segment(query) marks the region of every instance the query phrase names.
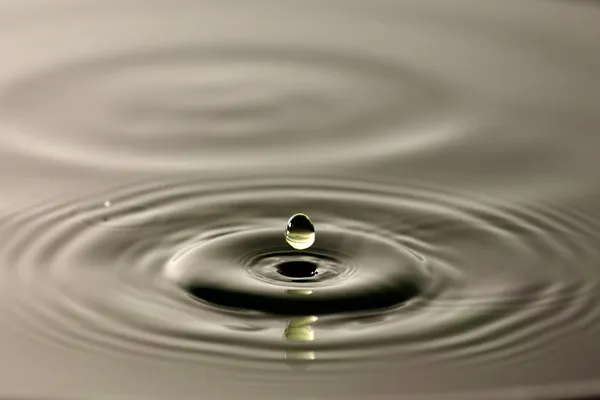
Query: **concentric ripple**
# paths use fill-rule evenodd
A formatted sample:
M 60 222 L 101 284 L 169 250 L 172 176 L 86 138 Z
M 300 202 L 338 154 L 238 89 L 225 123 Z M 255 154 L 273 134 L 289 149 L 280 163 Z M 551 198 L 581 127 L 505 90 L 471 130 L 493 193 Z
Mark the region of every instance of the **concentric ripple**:
M 451 107 L 450 95 L 444 86 L 394 61 L 373 59 L 334 49 L 316 49 L 218 43 L 199 45 L 175 45 L 162 48 L 140 49 L 82 60 L 48 67 L 14 79 L 2 87 L 0 95 L 1 118 L 6 144 L 24 154 L 63 163 L 103 168 L 166 170 L 211 170 L 283 165 L 291 158 L 287 149 L 294 148 L 294 154 L 310 154 L 311 162 L 322 164 L 347 159 L 373 158 L 385 153 L 398 153 L 416 150 L 442 142 L 447 129 L 437 125 Z
M 270 228 L 248 230 L 216 239 L 181 256 L 169 266 L 167 273 L 169 278 L 181 283 L 192 295 L 207 302 L 240 309 L 254 310 L 276 315 L 318 315 L 369 310 L 396 306 L 413 298 L 423 290 L 427 279 L 425 267 L 411 254 L 396 243 L 345 229 L 323 226 L 320 231 L 318 250 L 290 253 L 284 245 L 274 245 L 281 242 L 281 230 Z M 301 263 L 308 264 L 310 273 L 300 277 L 290 277 L 296 271 L 300 272 L 307 267 Z M 262 249 L 260 256 L 253 255 L 248 261 L 243 258 L 257 249 Z M 297 296 L 304 290 L 312 291 L 302 296 Z M 281 272 L 286 265 L 287 274 Z
M 480 165 L 479 151 L 455 152 L 456 146 L 473 139 L 486 156 L 503 157 L 497 162 L 504 165 L 524 150 L 514 145 L 526 134 L 558 141 L 572 125 L 597 126 L 596 92 L 588 83 L 597 81 L 598 60 L 596 56 L 597 21 L 568 7 L 528 5 L 509 12 L 502 5 L 458 4 L 421 5 L 412 1 L 344 2 L 294 2 L 284 5 L 272 0 L 206 2 L 154 0 L 142 7 L 138 1 L 84 3 L 66 0 L 59 6 L 24 7 L 23 12 L 1 17 L 0 44 L 7 54 L 0 75 L 0 145 L 12 153 L 35 164 L 125 172 L 240 171 L 250 167 L 263 170 L 270 167 L 290 171 L 372 162 L 386 163 L 405 155 L 417 161 L 426 156 L 422 170 L 442 155 L 447 167 Z M 577 30 L 562 29 L 566 20 L 578 26 Z M 53 43 L 40 49 L 39 43 Z
M 549 207 L 508 205 L 414 186 L 397 187 L 359 181 L 279 179 L 266 180 L 157 182 L 103 193 L 88 199 L 27 210 L 3 221 L 0 229 L 1 309 L 15 320 L 10 326 L 38 340 L 91 351 L 133 353 L 172 359 L 201 361 L 208 354 L 268 361 L 286 358 L 317 362 L 401 355 L 393 362 L 406 366 L 429 361 L 469 364 L 533 361 L 559 338 L 571 332 L 590 333 L 598 331 L 598 245 L 600 229 L 575 210 L 564 212 Z M 319 239 L 306 251 L 289 250 L 280 227 L 296 208 L 311 214 Z

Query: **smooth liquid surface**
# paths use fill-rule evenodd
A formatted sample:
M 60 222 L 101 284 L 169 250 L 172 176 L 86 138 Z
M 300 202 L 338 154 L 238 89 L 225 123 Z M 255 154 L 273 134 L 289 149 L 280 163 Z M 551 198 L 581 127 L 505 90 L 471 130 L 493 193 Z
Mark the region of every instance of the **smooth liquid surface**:
M 596 398 L 600 393 L 600 171 L 598 164 L 600 121 L 600 8 L 594 2 L 534 1 L 509 3 L 468 0 L 280 1 L 32 1 L 0 2 L 0 355 L 0 398 L 55 399 L 233 399 L 555 399 Z M 297 250 L 282 240 L 282 226 L 294 211 L 304 211 L 318 226 L 318 239 L 309 247 Z

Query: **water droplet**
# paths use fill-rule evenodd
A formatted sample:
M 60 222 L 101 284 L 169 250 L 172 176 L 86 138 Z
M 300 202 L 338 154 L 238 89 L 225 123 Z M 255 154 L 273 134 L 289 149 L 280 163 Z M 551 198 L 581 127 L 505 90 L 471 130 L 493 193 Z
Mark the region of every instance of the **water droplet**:
M 286 226 L 285 237 L 288 244 L 295 249 L 302 250 L 309 248 L 315 242 L 315 232 L 313 224 L 307 215 L 301 213 L 297 213 L 290 218 Z
M 112 202 L 110 200 L 106 200 L 103 204 L 105 208 L 111 207 L 112 206 Z

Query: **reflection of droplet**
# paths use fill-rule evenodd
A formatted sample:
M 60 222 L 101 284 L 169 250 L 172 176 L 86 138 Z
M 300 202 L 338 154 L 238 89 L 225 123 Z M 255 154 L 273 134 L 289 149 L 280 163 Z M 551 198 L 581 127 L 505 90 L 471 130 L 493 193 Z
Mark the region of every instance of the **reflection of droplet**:
M 315 316 L 307 316 L 294 319 L 288 322 L 287 328 L 284 333 L 285 341 L 305 343 L 313 341 L 315 338 L 315 333 L 311 326 L 314 323 L 319 319 Z M 304 348 L 296 348 L 286 351 L 286 358 L 288 361 L 301 362 L 312 361 L 316 359 L 316 355 L 314 351 Z M 306 295 L 312 293 L 312 291 L 307 291 Z M 304 347 L 304 345 L 300 345 L 299 346 Z
M 103 204 L 105 208 L 111 207 L 112 206 L 112 202 L 110 200 L 106 200 Z
M 285 353 L 286 360 L 293 361 L 312 361 L 316 359 L 316 356 L 314 351 L 289 351 Z
M 314 340 L 314 331 L 310 325 L 318 320 L 318 317 L 314 316 L 308 316 L 306 317 L 300 318 L 292 320 L 289 322 L 284 334 L 286 340 L 290 341 L 301 342 L 308 342 Z
M 287 243 L 295 249 L 302 250 L 309 248 L 315 242 L 315 232 L 313 224 L 307 215 L 301 213 L 297 213 L 290 218 L 286 226 L 285 236 Z
M 297 296 L 302 296 L 311 295 L 313 292 L 313 290 L 295 289 L 290 289 L 286 290 L 286 292 L 287 294 Z

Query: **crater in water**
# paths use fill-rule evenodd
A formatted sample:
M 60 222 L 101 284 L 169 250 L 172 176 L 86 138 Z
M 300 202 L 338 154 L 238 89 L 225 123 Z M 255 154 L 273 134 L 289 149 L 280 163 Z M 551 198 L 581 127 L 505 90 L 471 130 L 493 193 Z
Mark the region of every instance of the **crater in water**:
M 242 312 L 257 311 L 273 315 L 317 315 L 365 312 L 386 308 L 400 307 L 426 290 L 431 284 L 425 262 L 397 243 L 390 240 L 324 223 L 320 230 L 318 245 L 309 251 L 290 251 L 281 245 L 281 230 L 265 227 L 231 233 L 193 247 L 169 263 L 166 272 L 168 279 L 173 280 L 193 297 L 207 304 L 228 307 Z M 311 290 L 309 295 L 299 296 L 295 295 L 306 289 Z
M 286 277 L 299 279 L 306 278 L 310 278 L 315 276 L 318 272 L 318 264 L 308 261 L 290 261 L 281 263 L 277 267 L 277 272 L 282 275 Z

